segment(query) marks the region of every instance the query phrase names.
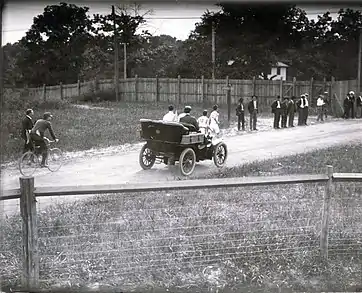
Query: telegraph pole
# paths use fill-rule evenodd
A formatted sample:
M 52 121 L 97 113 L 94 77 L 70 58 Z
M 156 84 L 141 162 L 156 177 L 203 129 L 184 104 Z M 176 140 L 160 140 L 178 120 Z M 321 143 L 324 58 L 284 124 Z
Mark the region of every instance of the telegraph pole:
M 3 18 L 2 18 L 4 6 L 4 1 L 2 0 L 0 0 L 0 47 L 1 45 L 0 50 L 0 101 L 1 107 L 2 109 L 4 105 L 3 86 L 3 75 L 4 77 L 3 68 L 3 62 L 4 58 L 3 54 L 2 37 L 2 22 Z
M 215 31 L 214 22 L 212 25 L 212 79 L 215 79 Z
M 357 86 L 357 95 L 358 97 L 361 93 L 361 65 L 362 59 L 361 61 L 362 49 L 362 27 L 360 27 L 359 30 L 359 40 L 358 57 L 358 69 Z
M 114 78 L 115 88 L 116 100 L 118 103 L 119 99 L 119 68 L 118 59 L 119 55 L 118 48 L 118 40 L 117 36 L 116 21 L 115 8 L 113 4 L 112 7 L 113 24 L 114 34 Z

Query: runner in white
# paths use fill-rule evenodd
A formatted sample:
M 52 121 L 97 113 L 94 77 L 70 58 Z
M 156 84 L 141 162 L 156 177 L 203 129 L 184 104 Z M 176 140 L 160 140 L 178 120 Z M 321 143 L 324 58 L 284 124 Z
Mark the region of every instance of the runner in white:
M 209 128 L 212 134 L 212 136 L 217 136 L 220 132 L 219 123 L 220 125 L 219 118 L 218 107 L 219 106 L 215 105 L 213 106 L 213 110 L 210 115 L 209 120 Z
M 207 116 L 207 110 L 204 110 L 203 113 L 203 115 L 199 117 L 197 121 L 198 121 L 200 131 L 205 135 L 206 135 L 208 131 L 209 125 L 208 126 L 209 118 Z

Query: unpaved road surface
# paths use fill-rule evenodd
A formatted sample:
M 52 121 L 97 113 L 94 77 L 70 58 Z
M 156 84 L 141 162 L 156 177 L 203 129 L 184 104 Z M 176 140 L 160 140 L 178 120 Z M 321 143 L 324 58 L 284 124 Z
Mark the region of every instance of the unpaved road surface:
M 223 138 L 228 147 L 228 158 L 226 166 L 235 166 L 257 160 L 261 160 L 295 154 L 345 143 L 362 142 L 362 120 L 336 120 L 323 123 L 312 123 L 316 120 L 311 117 L 312 125 L 278 130 L 270 129 L 271 120 L 264 122 L 259 132 L 239 132 Z M 144 182 L 153 182 L 178 179 L 179 175 L 177 166 L 169 167 L 163 164 L 157 164 L 150 170 L 142 170 L 138 162 L 139 151 L 143 144 L 137 144 L 127 153 L 109 153 L 95 154 L 91 157 L 75 158 L 67 162 L 58 172 L 52 173 L 44 169 L 37 170 L 35 174 L 35 186 L 69 186 L 103 184 L 115 184 Z M 19 171 L 14 167 L 2 169 L 2 189 L 19 188 Z M 194 175 L 204 174 L 216 169 L 212 161 L 205 161 L 197 163 Z

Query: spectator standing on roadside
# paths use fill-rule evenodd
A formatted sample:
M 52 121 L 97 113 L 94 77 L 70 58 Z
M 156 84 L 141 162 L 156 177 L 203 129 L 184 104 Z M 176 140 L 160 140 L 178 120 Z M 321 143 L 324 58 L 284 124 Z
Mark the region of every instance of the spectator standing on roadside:
M 353 120 L 355 117 L 355 93 L 352 91 L 350 91 L 349 94 L 350 100 L 349 98 L 350 105 L 349 110 L 350 116 Z
M 296 110 L 296 106 L 295 102 L 296 98 L 297 97 L 293 96 L 292 97 L 289 101 L 287 106 L 288 120 L 288 126 L 290 127 L 294 127 L 294 117 Z
M 346 119 L 350 118 L 349 117 L 350 107 L 350 98 L 349 94 L 347 94 L 345 99 L 344 100 L 343 104 L 344 110 L 343 118 Z
M 281 116 L 281 127 L 283 128 L 287 128 L 287 124 L 288 110 L 289 99 L 288 97 L 284 97 L 283 100 L 281 107 L 282 111 Z
M 240 131 L 240 123 L 242 127 L 242 131 L 245 131 L 245 114 L 243 102 L 243 98 L 240 98 L 238 104 L 236 108 L 236 115 L 238 118 L 238 131 Z
M 356 104 L 356 118 L 362 118 L 362 97 L 361 95 L 357 97 Z
M 22 125 L 21 136 L 23 139 L 25 143 L 24 142 L 23 153 L 24 153 L 28 151 L 32 151 L 33 149 L 33 145 L 32 141 L 30 137 L 30 132 L 33 127 L 34 123 L 33 124 L 32 116 L 34 115 L 34 111 L 31 109 L 27 109 L 25 113 L 26 115 L 22 121 Z
M 200 131 L 205 135 L 207 134 L 209 126 L 209 119 L 207 115 L 209 111 L 205 110 L 203 111 L 203 115 L 198 118 L 197 120 L 199 127 Z
M 254 130 L 257 131 L 256 125 L 257 123 L 257 116 L 259 107 L 258 100 L 257 96 L 253 95 L 252 98 L 252 99 L 248 104 L 248 109 L 250 116 L 250 131 Z
M 274 129 L 280 129 L 279 122 L 280 122 L 281 110 L 282 112 L 281 105 L 280 96 L 278 95 L 276 99 L 271 105 L 272 112 L 274 115 L 274 121 L 273 125 Z
M 319 95 L 317 101 L 317 121 L 322 120 L 320 121 L 324 121 L 323 119 L 324 113 L 324 109 L 325 103 L 322 95 Z

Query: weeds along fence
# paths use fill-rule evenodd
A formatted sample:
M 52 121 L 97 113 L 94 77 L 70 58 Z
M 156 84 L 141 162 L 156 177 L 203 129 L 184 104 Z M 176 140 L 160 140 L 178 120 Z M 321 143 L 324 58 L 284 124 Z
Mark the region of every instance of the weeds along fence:
M 331 81 L 315 81 L 312 79 L 308 81 L 297 81 L 294 77 L 293 81 L 273 80 L 263 80 L 255 79 L 251 80 L 207 79 L 202 78 L 198 79 L 171 78 L 138 78 L 137 76 L 133 78 L 123 79 L 119 79 L 119 87 L 120 99 L 124 101 L 157 102 L 169 102 L 183 104 L 188 103 L 193 104 L 197 103 L 226 105 L 228 102 L 226 95 L 228 85 L 230 85 L 230 102 L 235 105 L 240 97 L 248 99 L 253 95 L 260 97 L 260 107 L 269 109 L 272 102 L 277 95 L 284 96 L 299 96 L 304 93 L 308 93 L 310 97 L 315 97 L 327 90 L 332 98 L 334 108 L 334 112 L 340 112 L 342 108 L 344 98 L 348 91 L 357 89 L 357 83 L 355 80 L 347 81 L 335 81 L 332 77 Z M 60 84 L 56 86 L 45 86 L 38 88 L 14 89 L 9 88 L 4 92 L 8 99 L 16 98 L 16 96 L 25 96 L 30 99 L 53 101 L 78 97 L 105 92 L 114 92 L 115 87 L 114 80 L 96 80 L 64 85 Z
M 343 270 L 330 277 L 335 281 L 347 277 L 344 268 L 348 266 L 348 283 L 358 282 L 362 273 L 360 264 L 362 244 L 362 174 L 333 173 L 333 168 L 329 165 L 327 174 L 239 178 L 203 180 L 185 180 L 152 184 L 61 187 L 34 187 L 34 178 L 20 178 L 20 189 L 4 191 L 0 201 L 3 205 L 2 243 L 0 270 L 4 287 L 40 288 L 67 287 L 75 288 L 103 284 L 125 290 L 152 288 L 223 288 L 246 284 L 260 286 L 271 284 L 279 288 L 308 275 L 311 279 L 321 274 L 320 267 L 326 265 Z

